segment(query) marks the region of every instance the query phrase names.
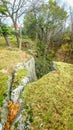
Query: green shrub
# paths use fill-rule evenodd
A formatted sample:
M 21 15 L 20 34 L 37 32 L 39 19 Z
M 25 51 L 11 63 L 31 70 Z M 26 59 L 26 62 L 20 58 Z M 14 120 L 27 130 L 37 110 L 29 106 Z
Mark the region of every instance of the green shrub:
M 44 60 L 44 52 L 45 44 L 41 41 L 40 40 L 37 44 L 37 49 L 36 47 L 37 51 L 36 49 L 37 54 L 36 52 L 36 59 L 35 57 L 36 63 L 36 73 L 38 78 L 39 78 L 51 71 L 51 63 L 55 55 L 54 52 L 51 51 L 47 53 L 46 57 L 45 58 Z
M 51 66 L 49 61 L 41 59 L 38 59 L 36 62 L 36 73 L 38 78 L 39 78 L 46 74 L 50 71 L 51 71 Z

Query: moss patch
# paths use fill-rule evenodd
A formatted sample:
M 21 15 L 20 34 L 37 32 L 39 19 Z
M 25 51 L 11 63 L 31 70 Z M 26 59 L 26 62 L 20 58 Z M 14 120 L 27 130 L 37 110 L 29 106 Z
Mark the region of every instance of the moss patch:
M 3 100 L 5 98 L 5 94 L 7 89 L 7 84 L 8 76 L 4 74 L 1 72 L 0 73 L 0 106 L 2 106 Z
M 23 93 L 23 97 L 26 101 L 27 102 L 31 105 L 33 113 L 33 123 L 31 123 L 31 130 L 40 130 L 38 129 L 45 130 L 73 130 L 73 65 L 59 62 L 56 63 L 57 67 L 57 71 L 53 71 L 48 74 L 47 75 L 43 77 L 39 80 L 38 81 L 28 85 L 24 91 Z
M 26 69 L 21 69 L 17 71 L 15 76 L 14 83 L 14 87 L 18 86 L 21 82 L 22 79 L 26 76 L 27 76 L 28 72 Z

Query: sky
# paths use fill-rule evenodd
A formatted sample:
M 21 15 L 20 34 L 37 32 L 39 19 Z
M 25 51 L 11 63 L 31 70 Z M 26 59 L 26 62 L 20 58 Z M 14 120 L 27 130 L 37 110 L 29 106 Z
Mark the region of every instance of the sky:
M 68 4 L 66 5 L 69 6 L 73 7 L 73 0 L 55 0 L 61 5 L 63 5 L 64 3 Z
M 56 0 L 60 6 L 63 6 L 64 5 L 66 11 L 68 11 L 69 7 L 71 6 L 73 9 L 73 0 Z M 10 25 L 12 24 L 11 20 L 8 18 L 6 21 L 7 24 Z M 34 1 L 35 0 L 33 0 L 33 1 Z
M 73 7 L 73 0 L 65 0 L 66 2 L 68 2 L 69 5 L 72 7 Z M 63 0 L 64 1 L 64 0 Z

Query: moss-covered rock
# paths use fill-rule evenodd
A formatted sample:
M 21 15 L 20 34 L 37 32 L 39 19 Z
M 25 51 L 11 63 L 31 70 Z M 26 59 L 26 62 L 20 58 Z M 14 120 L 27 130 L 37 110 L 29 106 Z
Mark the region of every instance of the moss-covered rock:
M 28 73 L 27 69 L 24 68 L 24 69 L 17 70 L 15 76 L 14 83 L 14 87 L 16 87 L 21 84 L 21 81 L 24 77 L 25 79 L 25 75 L 26 77 Z
M 23 93 L 23 97 L 27 103 L 29 103 L 31 105 L 33 113 L 33 123 L 32 121 L 30 130 L 40 130 L 38 129 L 45 130 L 73 130 L 73 65 L 65 63 L 59 62 L 56 63 L 57 69 L 58 70 L 54 71 L 50 72 L 50 73 L 43 77 L 39 80 L 38 81 L 28 85 L 24 91 Z

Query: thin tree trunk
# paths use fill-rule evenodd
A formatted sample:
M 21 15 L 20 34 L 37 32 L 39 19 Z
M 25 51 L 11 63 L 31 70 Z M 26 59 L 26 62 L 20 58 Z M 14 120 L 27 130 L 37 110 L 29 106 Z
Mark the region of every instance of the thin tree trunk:
M 44 59 L 45 59 L 49 50 L 49 46 L 50 40 L 48 42 L 48 39 L 45 46 L 44 55 Z
M 19 47 L 20 51 L 22 48 L 22 27 L 20 25 L 20 36 Z
M 19 35 L 16 31 L 15 37 L 16 35 L 17 45 L 19 49 L 20 40 L 19 39 Z
M 52 33 L 53 32 L 49 32 L 49 35 L 47 31 L 46 30 L 45 41 L 45 45 L 46 43 L 44 53 L 44 59 L 45 59 L 47 54 L 50 49 L 49 48 L 50 40 Z
M 15 36 L 17 41 L 17 45 L 19 49 L 20 40 L 20 36 L 17 29 L 17 23 L 13 21 L 15 30 L 16 32 L 15 31 Z
M 44 31 L 42 27 L 41 29 L 41 38 L 43 42 L 44 40 Z
M 5 41 L 7 46 L 10 47 L 10 45 L 7 34 L 3 34 Z

